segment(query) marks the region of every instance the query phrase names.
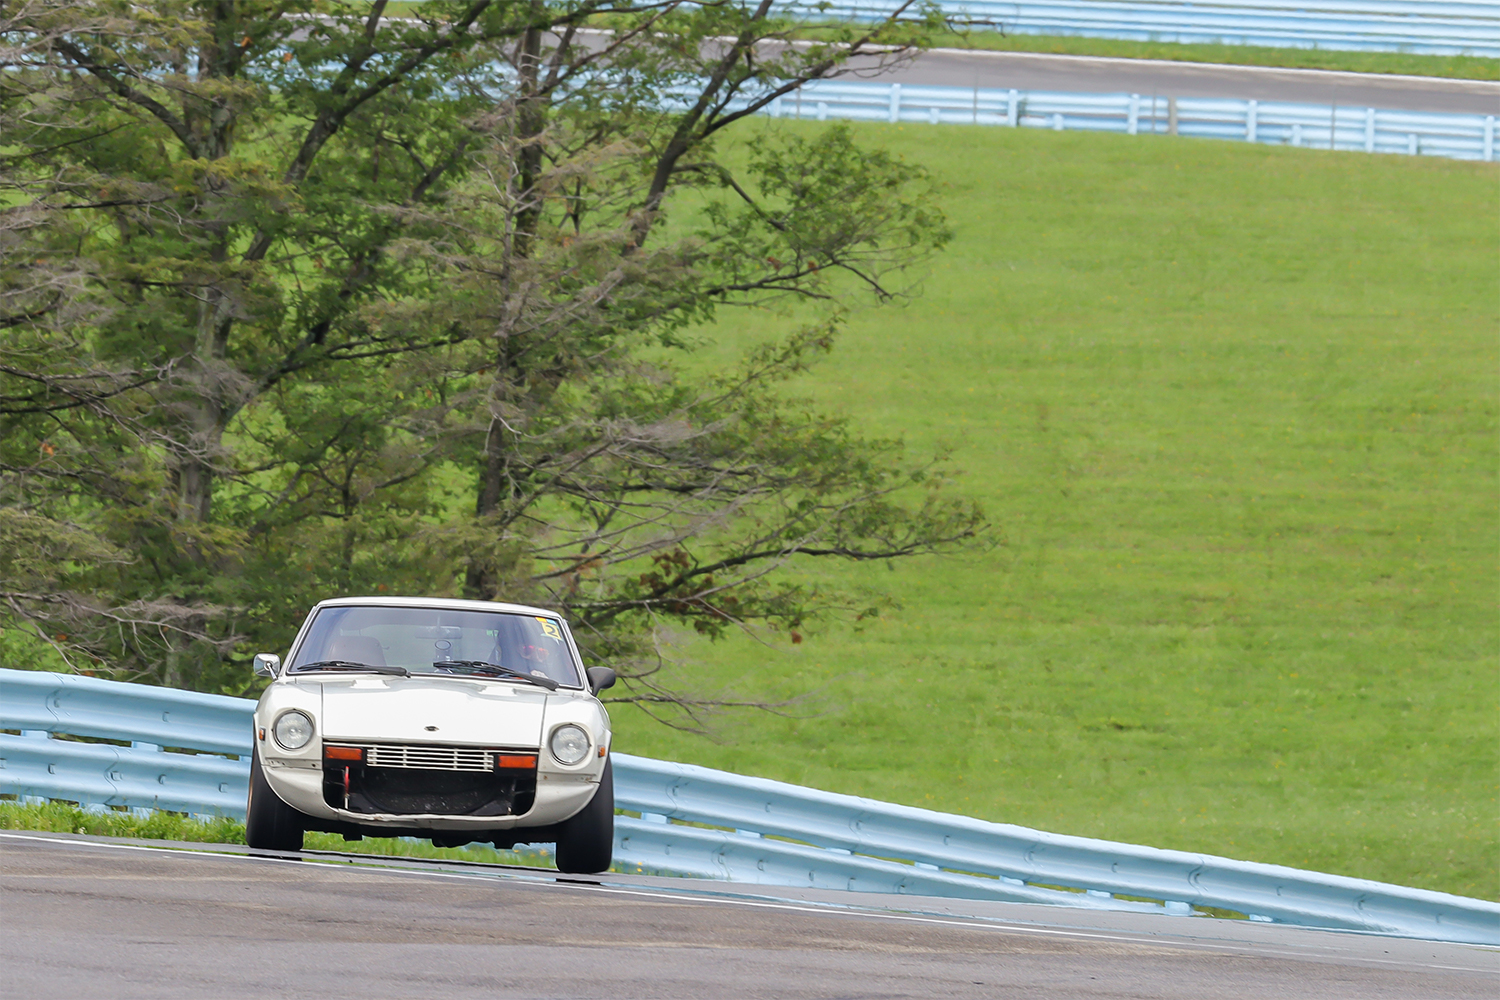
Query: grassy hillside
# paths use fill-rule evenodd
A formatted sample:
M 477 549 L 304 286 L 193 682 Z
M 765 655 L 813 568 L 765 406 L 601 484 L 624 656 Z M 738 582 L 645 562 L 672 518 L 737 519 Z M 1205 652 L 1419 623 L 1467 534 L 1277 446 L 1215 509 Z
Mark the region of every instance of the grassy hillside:
M 919 453 L 947 441 L 995 520 L 996 547 L 963 559 L 808 571 L 897 594 L 902 609 L 773 649 L 744 640 L 683 648 L 701 684 L 771 698 L 816 691 L 798 719 L 758 715 L 725 721 L 716 742 L 666 731 L 625 708 L 615 710 L 620 749 L 1053 830 L 1305 867 L 1495 898 L 1498 886 L 1496 557 L 1497 171 L 1493 166 L 1189 140 L 959 127 L 866 126 L 866 137 L 929 165 L 942 180 L 957 236 L 913 306 L 860 314 L 828 363 L 801 389 L 875 432 L 902 434 Z M 796 318 L 764 311 L 723 325 L 725 353 L 785 328 Z

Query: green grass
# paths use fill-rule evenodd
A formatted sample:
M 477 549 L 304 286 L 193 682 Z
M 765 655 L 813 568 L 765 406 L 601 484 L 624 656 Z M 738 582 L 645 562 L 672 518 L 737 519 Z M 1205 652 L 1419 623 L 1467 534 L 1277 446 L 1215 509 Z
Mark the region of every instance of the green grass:
M 1188 44 L 1152 41 L 1148 42 L 1067 36 L 1008 35 L 995 31 L 976 30 L 962 34 L 946 34 L 934 39 L 937 46 L 990 50 L 1240 65 L 1486 80 L 1500 80 L 1500 60 L 1478 56 L 1440 56 L 1393 52 L 1359 52 L 1304 48 L 1288 48 L 1219 44 Z
M 223 817 L 203 821 L 175 812 L 151 811 L 143 815 L 111 809 L 100 811 L 86 810 L 67 802 L 24 803 L 14 800 L 0 800 L 0 830 L 19 830 L 188 843 L 245 845 L 244 823 Z M 309 831 L 304 837 L 304 850 L 363 855 L 549 868 L 556 867 L 552 850 L 522 845 L 513 850 L 498 850 L 489 845 L 472 844 L 456 848 L 436 848 L 428 841 L 405 838 L 365 838 L 359 841 L 347 841 L 339 835 Z M 655 875 L 672 873 L 633 864 L 617 863 L 608 870 L 618 873 Z
M 221 817 L 210 821 L 198 821 L 177 813 L 154 811 L 144 815 L 112 810 L 92 812 L 64 802 L 26 803 L 0 800 L 0 829 L 20 830 L 201 843 L 244 844 L 244 823 Z
M 225 818 L 202 821 L 177 813 L 157 811 L 142 815 L 112 810 L 87 811 L 65 802 L 52 801 L 41 804 L 0 801 L 0 829 L 22 830 L 194 843 L 245 844 L 244 823 Z M 371 838 L 350 842 L 335 834 L 309 833 L 305 835 L 305 849 L 359 854 L 536 866 L 551 865 L 551 852 L 529 849 L 503 851 L 477 844 L 459 848 L 434 848 L 430 842 L 397 838 Z
M 817 691 L 803 718 L 747 715 L 724 720 L 717 742 L 664 730 L 627 707 L 616 707 L 617 749 L 1046 829 L 1281 864 L 1497 898 L 1497 734 L 1497 270 L 1498 170 L 1489 165 L 1200 141 L 983 128 L 865 125 L 864 137 L 932 166 L 958 233 L 911 307 L 858 314 L 831 360 L 800 388 L 873 432 L 903 434 L 918 452 L 953 443 L 967 492 L 984 497 L 995 524 L 995 548 L 960 558 L 806 570 L 808 578 L 895 593 L 902 610 L 770 649 L 744 639 L 683 648 L 683 679 L 768 699 Z M 796 317 L 762 311 L 726 319 L 703 365 L 788 327 Z
M 151 811 L 143 815 L 111 809 L 100 811 L 86 810 L 66 801 L 24 802 L 0 799 L 0 830 L 20 830 L 186 843 L 245 844 L 245 824 L 223 817 L 203 821 L 175 812 Z M 489 845 L 472 844 L 456 848 L 436 848 L 428 841 L 405 838 L 368 838 L 358 841 L 347 841 L 340 835 L 310 832 L 304 836 L 304 850 L 391 857 L 485 863 L 543 868 L 556 867 L 552 850 L 522 845 L 513 850 L 498 850 Z M 655 875 L 672 873 L 633 864 L 617 863 L 608 870 L 618 873 Z

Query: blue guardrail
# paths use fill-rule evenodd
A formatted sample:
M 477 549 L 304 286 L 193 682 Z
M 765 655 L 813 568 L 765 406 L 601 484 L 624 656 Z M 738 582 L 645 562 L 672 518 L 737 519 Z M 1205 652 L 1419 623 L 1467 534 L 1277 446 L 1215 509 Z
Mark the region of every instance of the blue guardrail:
M 1355 51 L 1387 51 L 1419 54 L 1500 57 L 1500 2 L 1493 0 L 1265 0 L 1031 0 L 1022 3 L 993 0 L 939 0 L 944 14 L 958 23 L 1014 35 L 1086 36 L 1141 41 L 1225 44 Z M 790 0 L 777 9 L 812 21 L 882 19 L 901 7 L 903 0 Z
M 687 765 L 615 753 L 617 869 L 640 868 L 737 882 L 998 900 L 1181 915 L 1226 910 L 1254 920 L 1476 944 L 1500 945 L 1500 904 L 1443 893 L 1205 855 L 1060 835 Z M 66 800 L 93 809 L 163 809 L 203 816 L 244 817 L 254 701 L 60 674 L 0 668 L 0 793 L 20 798 Z

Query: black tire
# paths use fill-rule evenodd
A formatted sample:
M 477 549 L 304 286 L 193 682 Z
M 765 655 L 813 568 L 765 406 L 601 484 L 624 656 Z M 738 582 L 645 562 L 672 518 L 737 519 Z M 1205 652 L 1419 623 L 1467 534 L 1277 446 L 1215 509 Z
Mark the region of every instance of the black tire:
M 556 865 L 560 872 L 572 874 L 595 874 L 607 870 L 612 862 L 614 823 L 614 800 L 612 770 L 612 761 L 607 759 L 596 793 L 590 801 L 579 813 L 559 825 L 556 849 Z
M 251 848 L 284 852 L 293 852 L 302 850 L 304 837 L 303 816 L 277 796 L 265 778 L 258 756 L 258 748 L 252 748 L 246 822 L 246 842 Z

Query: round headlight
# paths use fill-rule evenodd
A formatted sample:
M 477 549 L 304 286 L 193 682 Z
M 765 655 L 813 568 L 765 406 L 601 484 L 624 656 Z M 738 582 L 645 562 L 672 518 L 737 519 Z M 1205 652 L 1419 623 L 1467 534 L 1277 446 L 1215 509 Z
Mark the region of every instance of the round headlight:
M 578 726 L 570 724 L 559 727 L 552 735 L 549 744 L 552 755 L 560 762 L 566 765 L 574 765 L 584 760 L 590 750 L 590 741 L 586 732 Z
M 296 750 L 306 746 L 314 734 L 314 727 L 312 719 L 302 712 L 294 710 L 285 713 L 278 718 L 274 726 L 274 735 L 277 743 L 287 750 Z

